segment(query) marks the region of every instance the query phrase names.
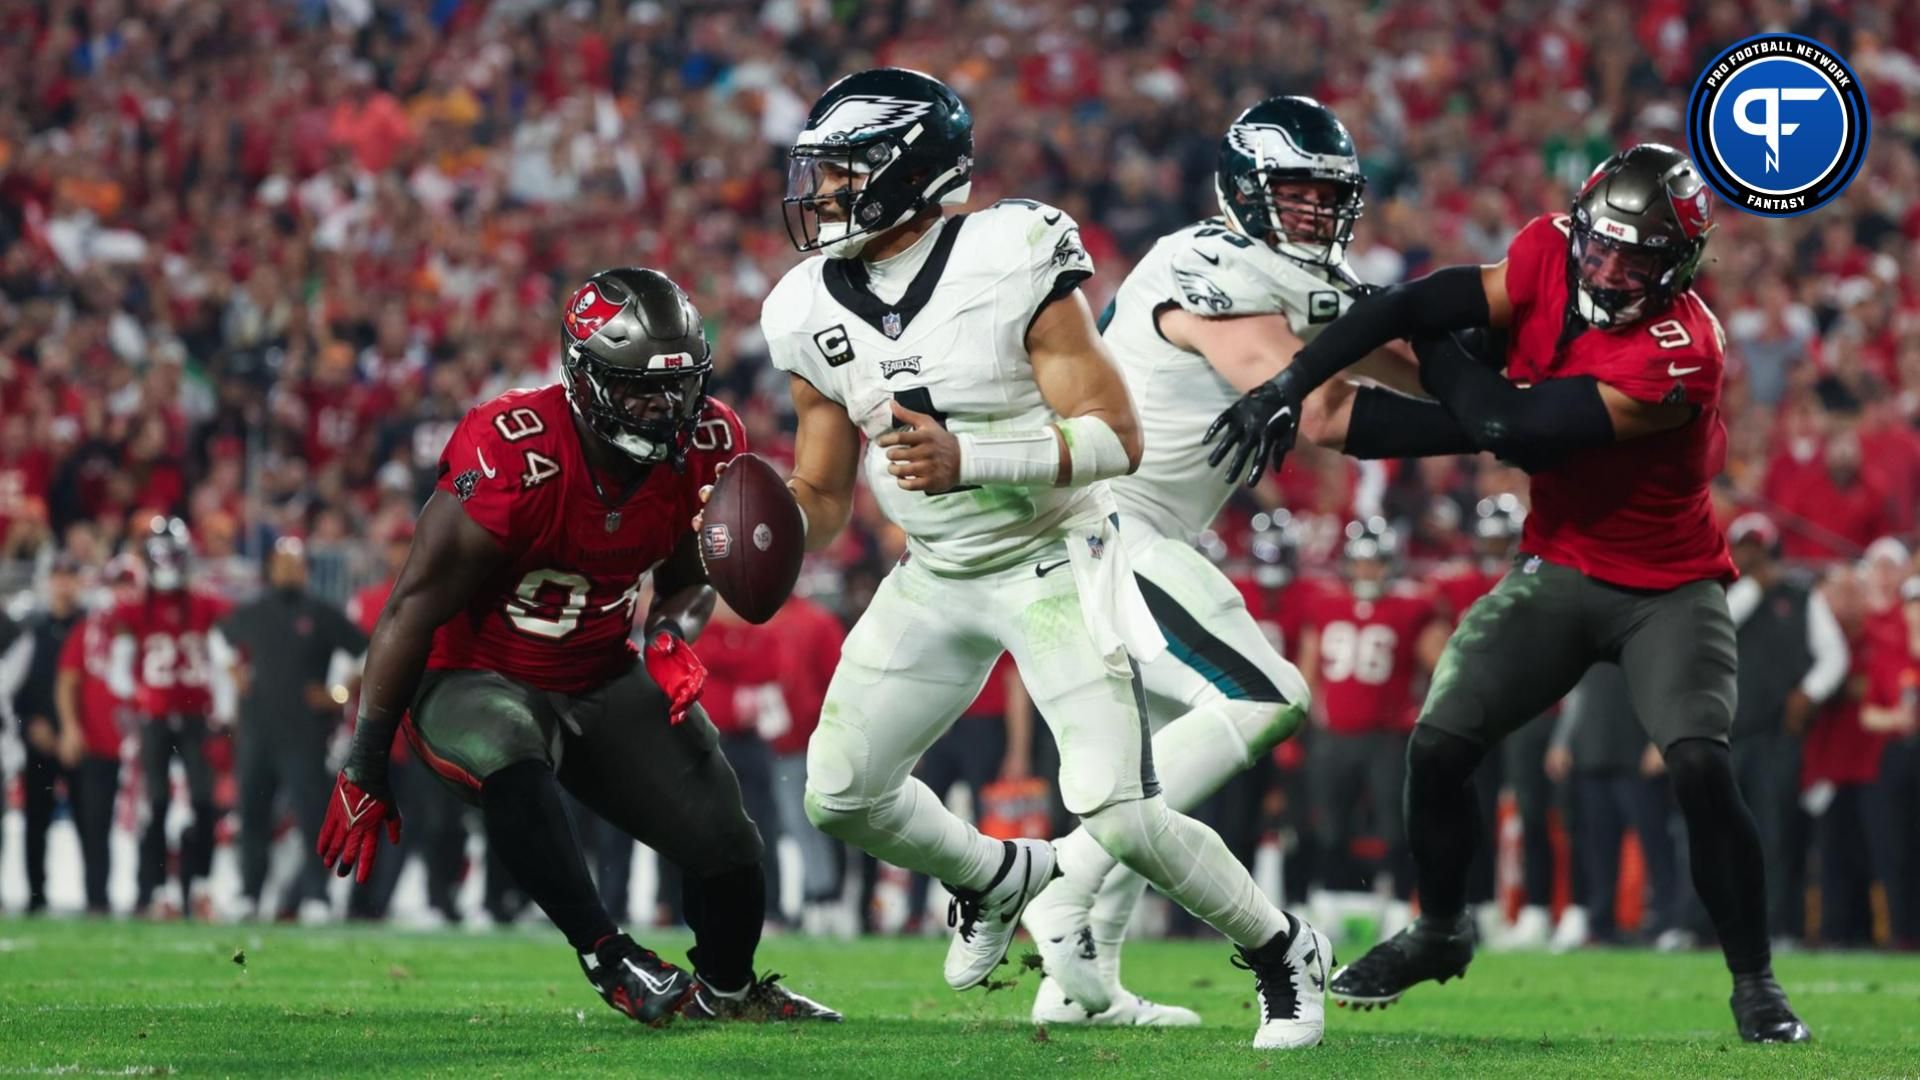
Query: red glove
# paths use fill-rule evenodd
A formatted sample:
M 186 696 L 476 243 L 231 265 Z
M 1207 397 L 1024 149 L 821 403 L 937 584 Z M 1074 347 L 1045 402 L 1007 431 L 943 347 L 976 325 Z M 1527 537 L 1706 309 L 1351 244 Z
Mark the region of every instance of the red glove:
M 678 724 L 684 719 L 687 708 L 697 701 L 704 688 L 707 672 L 704 665 L 686 642 L 665 631 L 654 633 L 646 648 L 644 658 L 648 674 L 670 699 L 670 723 Z
M 398 845 L 402 819 L 389 798 L 372 795 L 347 776 L 344 770 L 338 776 L 319 835 L 316 849 L 324 865 L 344 877 L 357 866 L 356 882 L 365 883 L 369 878 L 377 850 L 380 827 L 385 824 L 389 842 Z

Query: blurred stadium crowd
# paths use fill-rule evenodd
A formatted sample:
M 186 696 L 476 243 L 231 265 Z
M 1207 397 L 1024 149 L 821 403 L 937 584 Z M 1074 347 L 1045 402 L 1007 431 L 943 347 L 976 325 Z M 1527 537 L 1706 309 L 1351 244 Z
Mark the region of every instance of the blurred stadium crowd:
M 756 330 L 760 299 L 796 257 L 778 220 L 784 153 L 814 95 L 840 73 L 882 63 L 924 69 L 949 81 L 976 113 L 976 196 L 1045 199 L 1073 213 L 1100 271 L 1088 288 L 1097 310 L 1158 235 L 1212 212 L 1216 138 L 1235 111 L 1271 93 L 1312 93 L 1352 128 L 1370 182 L 1353 258 L 1361 278 L 1385 283 L 1451 263 L 1497 261 L 1520 223 L 1553 207 L 1614 147 L 1649 138 L 1685 146 L 1680 103 L 1709 51 L 1761 29 L 1796 29 L 1837 46 L 1867 84 L 1876 125 L 1869 163 L 1846 196 L 1818 214 L 1778 221 L 1721 212 L 1702 288 L 1730 337 L 1724 517 L 1764 513 L 1793 572 L 1815 578 L 1850 645 L 1851 674 L 1785 737 L 1809 742 L 1805 768 L 1773 797 L 1783 858 L 1852 892 L 1780 927 L 1840 941 L 1916 942 L 1913 713 L 1920 615 L 1895 630 L 1920 501 L 1920 9 L 1901 0 L 1655 0 L 1641 5 L 1464 0 L 1366 6 L 1281 0 L 1086 3 L 803 0 L 33 0 L 0 7 L 0 587 L 22 616 L 43 602 L 57 561 L 88 587 L 154 512 L 187 520 L 203 586 L 237 601 L 252 595 L 277 538 L 304 539 L 314 594 L 341 605 L 385 578 L 454 423 L 477 400 L 557 379 L 556 303 L 592 269 L 629 263 L 659 267 L 689 288 L 707 319 L 719 369 L 713 389 L 743 415 L 755 450 L 782 457 L 788 401 Z M 1345 524 L 1381 515 L 1402 537 L 1394 572 L 1439 596 L 1448 565 L 1471 563 L 1479 501 L 1525 490 L 1525 476 L 1482 458 L 1379 467 L 1302 449 L 1275 480 L 1237 500 L 1207 543 L 1297 655 L 1297 635 L 1314 633 L 1276 593 L 1289 577 L 1338 583 Z M 782 791 L 818 700 L 803 674 L 749 670 L 768 639 L 706 643 L 731 738 L 766 758 L 765 790 Z M 936 760 L 1014 827 L 1028 825 L 1038 801 L 1026 777 L 1048 772 L 1015 685 L 989 694 Z M 1264 836 L 1306 853 L 1325 824 L 1300 785 L 1325 722 L 1215 809 L 1250 854 Z M 1579 858 L 1538 846 L 1580 813 L 1568 768 L 1517 763 L 1547 777 L 1530 801 L 1527 907 L 1560 907 L 1592 890 Z M 850 621 L 901 544 L 867 499 L 848 534 L 807 572 L 817 611 Z M 806 900 L 822 901 L 839 887 L 816 840 L 805 840 Z M 1685 929 L 1684 902 L 1658 900 L 1638 925 L 1646 931 Z M 1418 677 L 1404 700 L 1356 723 L 1394 733 L 1409 723 Z M 1347 855 L 1390 865 L 1364 812 Z M 442 838 L 442 876 L 463 872 L 457 814 Z M 1904 814 L 1908 831 L 1882 843 L 1855 842 L 1868 828 Z M 1285 875 L 1290 893 L 1325 881 L 1324 861 Z M 9 767 L 9 806 L 31 803 L 31 776 Z M 1539 879 L 1559 864 L 1558 893 Z

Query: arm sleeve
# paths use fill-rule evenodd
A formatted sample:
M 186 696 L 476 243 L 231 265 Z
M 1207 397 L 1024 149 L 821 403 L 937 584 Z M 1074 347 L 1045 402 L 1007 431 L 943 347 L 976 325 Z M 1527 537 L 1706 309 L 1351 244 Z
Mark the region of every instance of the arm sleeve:
M 1843 632 L 1824 597 L 1816 590 L 1809 595 L 1807 614 L 1808 646 L 1815 660 L 1798 687 L 1815 703 L 1824 702 L 1839 690 L 1845 679 L 1851 662 L 1851 655 Z
M 1382 387 L 1363 386 L 1356 390 L 1343 452 L 1362 460 L 1473 454 L 1480 450 L 1454 415 L 1438 402 L 1407 396 Z
M 1459 422 L 1477 446 L 1509 460 L 1538 462 L 1545 457 L 1610 443 L 1614 440 L 1613 422 L 1599 391 L 1600 382 L 1589 375 L 1548 380 L 1524 390 L 1488 368 L 1451 336 L 1418 338 L 1414 343 L 1423 385 Z
M 1479 265 L 1447 267 L 1425 277 L 1374 292 L 1355 301 L 1345 314 L 1329 324 L 1300 351 L 1288 371 L 1297 371 L 1303 394 L 1392 341 L 1485 326 L 1490 315 Z

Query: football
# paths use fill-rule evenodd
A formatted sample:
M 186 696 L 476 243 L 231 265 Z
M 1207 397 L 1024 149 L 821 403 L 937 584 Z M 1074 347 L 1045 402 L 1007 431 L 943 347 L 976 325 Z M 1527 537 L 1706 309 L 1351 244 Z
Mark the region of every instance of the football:
M 703 513 L 699 551 L 710 580 L 725 602 L 746 621 L 757 624 L 768 621 L 791 594 L 804 558 L 805 536 L 801 513 L 780 473 L 762 457 L 748 452 L 733 459 L 716 483 Z

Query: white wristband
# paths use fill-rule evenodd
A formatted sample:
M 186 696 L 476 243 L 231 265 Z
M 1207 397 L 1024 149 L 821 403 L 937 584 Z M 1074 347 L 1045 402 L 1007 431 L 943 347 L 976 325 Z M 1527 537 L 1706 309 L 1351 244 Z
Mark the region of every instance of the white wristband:
M 1058 439 L 1050 428 L 1004 433 L 962 432 L 955 435 L 960 448 L 959 484 L 967 485 L 1055 486 L 1061 459 Z
M 1131 468 L 1129 457 L 1117 434 L 1101 417 L 1089 415 L 1064 419 L 1057 424 L 1071 458 L 1069 486 L 1084 486 L 1098 481 L 1127 475 Z

